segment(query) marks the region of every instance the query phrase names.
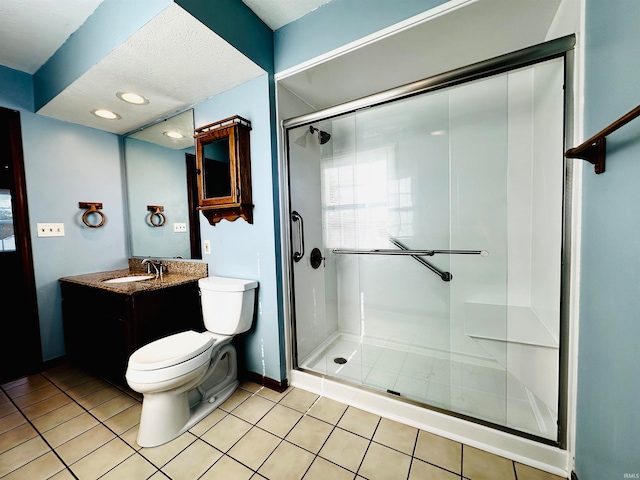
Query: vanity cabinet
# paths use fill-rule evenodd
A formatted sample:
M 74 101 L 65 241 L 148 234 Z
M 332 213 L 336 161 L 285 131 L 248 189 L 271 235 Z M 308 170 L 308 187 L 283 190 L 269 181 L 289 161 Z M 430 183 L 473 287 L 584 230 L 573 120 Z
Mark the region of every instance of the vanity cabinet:
M 253 207 L 252 200 L 249 133 L 251 129 L 251 123 L 238 115 L 195 129 L 195 136 L 197 167 L 198 208 L 213 226 L 223 219 L 231 221 L 241 218 L 253 224 Z
M 114 381 L 123 382 L 129 356 L 137 349 L 150 342 L 168 335 L 188 330 L 204 331 L 197 281 L 159 289 L 131 294 L 109 291 L 90 286 L 61 281 L 63 318 L 67 356 L 75 363 Z

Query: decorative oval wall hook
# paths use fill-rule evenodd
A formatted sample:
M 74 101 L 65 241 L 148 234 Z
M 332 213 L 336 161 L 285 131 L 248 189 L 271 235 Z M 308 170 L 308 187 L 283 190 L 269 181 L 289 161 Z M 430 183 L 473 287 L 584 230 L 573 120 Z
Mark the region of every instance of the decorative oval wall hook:
M 162 213 L 165 207 L 161 206 L 148 205 L 147 207 L 148 211 L 153 212 L 149 216 L 149 220 L 150 224 L 154 227 L 161 227 L 165 225 L 166 221 L 166 216 Z
M 106 220 L 105 215 L 99 210 L 102 209 L 102 202 L 79 202 L 79 208 L 83 209 L 87 209 L 82 216 L 83 223 L 88 227 L 93 228 L 97 228 L 103 226 Z M 93 224 L 89 222 L 88 218 L 91 213 L 97 214 L 100 218 L 100 222 L 97 224 Z

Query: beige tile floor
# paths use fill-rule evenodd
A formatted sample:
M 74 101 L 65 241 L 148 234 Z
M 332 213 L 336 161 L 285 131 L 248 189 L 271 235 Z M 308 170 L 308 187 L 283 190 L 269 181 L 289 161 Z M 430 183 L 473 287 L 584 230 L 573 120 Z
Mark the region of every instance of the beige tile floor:
M 281 394 L 247 381 L 219 408 L 179 438 L 156 448 L 141 448 L 136 442 L 141 403 L 137 394 L 69 366 L 59 366 L 0 386 L 0 479 L 105 480 L 169 479 L 182 480 L 240 479 L 305 480 L 377 479 L 438 480 L 557 480 L 561 478 L 518 463 L 346 405 L 298 388 L 290 388 Z

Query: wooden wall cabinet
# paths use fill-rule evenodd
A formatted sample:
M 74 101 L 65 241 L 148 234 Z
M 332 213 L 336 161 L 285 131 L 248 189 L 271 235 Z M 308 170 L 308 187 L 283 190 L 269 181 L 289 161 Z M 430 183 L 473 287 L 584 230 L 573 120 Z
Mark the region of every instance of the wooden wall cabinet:
M 250 143 L 249 133 L 252 127 L 249 121 L 239 116 L 235 116 L 195 129 L 195 136 L 197 164 L 198 208 L 213 226 L 224 218 L 231 221 L 241 218 L 253 224 L 253 210 L 251 186 Z
M 187 330 L 204 331 L 197 281 L 151 291 L 132 294 L 119 293 L 63 281 L 61 285 L 64 332 L 67 356 L 79 365 L 117 382 L 125 382 L 125 374 L 129 357 L 135 350 L 150 342 L 169 335 Z

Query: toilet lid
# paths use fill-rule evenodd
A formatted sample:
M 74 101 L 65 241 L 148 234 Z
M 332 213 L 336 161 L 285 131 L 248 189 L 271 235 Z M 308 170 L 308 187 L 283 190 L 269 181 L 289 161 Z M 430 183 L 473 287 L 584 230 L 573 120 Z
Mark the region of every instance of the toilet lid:
M 154 370 L 164 368 L 182 363 L 203 353 L 214 344 L 215 340 L 213 337 L 193 331 L 187 331 L 165 337 L 150 343 L 142 347 L 133 353 L 129 359 L 129 367 L 138 370 Z

